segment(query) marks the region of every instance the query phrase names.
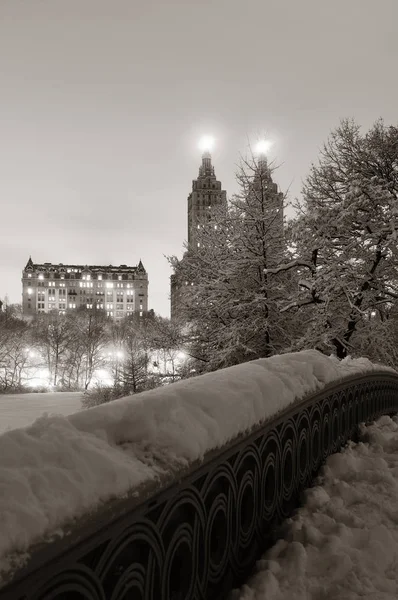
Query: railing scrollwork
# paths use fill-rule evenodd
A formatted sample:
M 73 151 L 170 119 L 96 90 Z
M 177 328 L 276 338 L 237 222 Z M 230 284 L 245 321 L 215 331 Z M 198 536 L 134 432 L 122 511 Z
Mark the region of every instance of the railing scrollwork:
M 0 600 L 209 600 L 224 598 L 231 588 L 240 584 L 248 577 L 256 560 L 272 541 L 276 526 L 298 506 L 301 492 L 309 486 L 328 455 L 339 450 L 350 439 L 357 439 L 358 425 L 384 415 L 398 412 L 398 376 L 384 371 L 343 381 L 297 403 L 260 427 L 218 451 L 210 453 L 202 464 L 191 468 L 178 479 L 140 504 L 131 500 L 114 501 L 107 514 L 98 513 L 88 532 L 74 530 L 63 541 L 34 550 L 30 561 L 0 591 Z

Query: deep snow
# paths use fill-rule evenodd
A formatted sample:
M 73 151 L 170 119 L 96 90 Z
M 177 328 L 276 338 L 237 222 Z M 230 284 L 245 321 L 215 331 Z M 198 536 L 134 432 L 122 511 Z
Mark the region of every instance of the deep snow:
M 283 535 L 276 545 L 270 549 L 258 563 L 258 573 L 243 587 L 232 594 L 233 600 L 359 600 L 396 600 L 398 596 L 398 417 L 390 418 L 386 416 L 381 418 L 377 423 L 362 429 L 361 443 L 350 444 L 346 450 L 329 458 L 316 486 L 306 491 L 306 503 L 292 519 L 288 519 L 283 526 Z
M 297 399 L 347 375 L 381 369 L 365 359 L 338 361 L 313 350 L 254 361 L 198 377 L 70 415 L 41 417 L 30 427 L 8 431 L 0 435 L 0 571 L 9 569 L 11 555 L 25 551 L 34 543 L 113 497 L 123 495 L 140 484 L 157 478 L 162 469 L 171 469 L 203 457 L 206 452 L 219 447 L 285 408 Z

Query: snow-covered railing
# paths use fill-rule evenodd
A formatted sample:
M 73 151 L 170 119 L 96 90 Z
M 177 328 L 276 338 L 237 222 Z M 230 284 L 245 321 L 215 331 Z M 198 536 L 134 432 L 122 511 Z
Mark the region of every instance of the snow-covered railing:
M 298 505 L 300 492 L 309 485 L 325 458 L 355 437 L 359 423 L 398 411 L 398 374 L 363 360 L 338 362 L 312 350 L 248 363 L 66 417 L 43 418 L 28 429 L 7 432 L 0 437 L 0 567 L 2 571 L 1 600 L 49 600 L 65 598 L 99 600 L 134 598 L 148 600 L 222 598 L 231 588 L 245 580 L 262 551 L 272 542 L 275 528 Z

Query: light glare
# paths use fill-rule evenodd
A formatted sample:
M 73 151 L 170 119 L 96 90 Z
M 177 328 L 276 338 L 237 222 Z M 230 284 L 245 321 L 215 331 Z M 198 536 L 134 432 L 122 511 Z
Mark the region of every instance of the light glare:
M 272 142 L 269 140 L 261 140 L 257 143 L 256 148 L 256 153 L 262 155 L 266 154 L 272 146 Z
M 203 152 L 208 151 L 210 152 L 213 149 L 215 140 L 214 141 L 214 137 L 210 136 L 203 136 L 200 141 L 199 143 L 199 147 Z

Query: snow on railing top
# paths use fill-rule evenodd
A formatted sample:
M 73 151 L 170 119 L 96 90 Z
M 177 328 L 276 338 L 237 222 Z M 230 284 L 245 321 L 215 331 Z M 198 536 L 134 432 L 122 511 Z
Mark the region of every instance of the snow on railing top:
M 42 417 L 29 427 L 6 432 L 0 436 L 0 571 L 9 571 L 17 553 L 22 553 L 45 536 L 57 532 L 67 523 L 92 511 L 105 501 L 123 495 L 143 483 L 155 480 L 160 474 L 203 458 L 206 452 L 221 447 L 241 434 L 280 412 L 299 399 L 345 377 L 382 369 L 395 372 L 391 369 L 373 364 L 366 359 L 347 359 L 340 361 L 333 357 L 326 357 L 314 349 L 255 361 L 232 367 L 122 399 L 65 417 L 59 415 Z

